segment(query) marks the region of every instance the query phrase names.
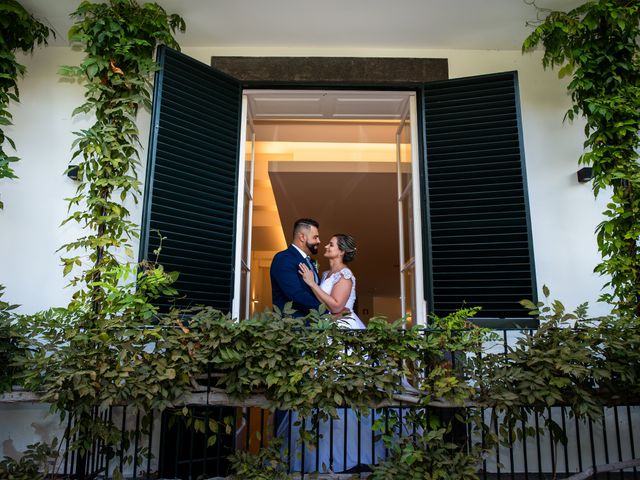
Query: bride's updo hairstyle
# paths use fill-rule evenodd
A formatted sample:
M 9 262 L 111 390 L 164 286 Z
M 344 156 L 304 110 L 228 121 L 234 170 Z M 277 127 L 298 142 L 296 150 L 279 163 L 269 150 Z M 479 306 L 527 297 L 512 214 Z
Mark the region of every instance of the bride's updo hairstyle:
M 337 245 L 340 251 L 344 252 L 343 262 L 346 264 L 350 262 L 354 259 L 357 250 L 356 245 L 354 238 L 349 235 L 345 234 L 334 234 L 333 236 L 337 241 Z

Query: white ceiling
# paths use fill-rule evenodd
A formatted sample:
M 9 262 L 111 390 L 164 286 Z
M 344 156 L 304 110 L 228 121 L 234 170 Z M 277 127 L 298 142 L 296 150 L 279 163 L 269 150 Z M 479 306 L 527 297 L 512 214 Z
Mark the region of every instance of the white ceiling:
M 332 48 L 423 49 L 484 49 L 519 50 L 524 39 L 531 30 L 525 23 L 537 19 L 537 10 L 523 0 L 233 0 L 155 0 L 169 12 L 181 14 L 187 23 L 187 33 L 176 38 L 183 47 L 200 46 L 221 47 Z M 71 22 L 69 15 L 79 4 L 81 0 L 21 0 L 22 4 L 40 19 L 48 21 L 58 33 L 57 45 L 67 45 L 67 32 Z M 537 6 L 568 11 L 585 0 L 536 0 Z
M 371 144 L 380 143 L 387 144 L 393 142 L 399 125 L 397 121 L 339 121 L 311 120 L 263 120 L 254 123 L 256 141 L 265 142 L 308 142 L 321 143 L 325 142 L 334 143 L 366 143 Z
M 254 121 L 265 120 L 299 119 L 312 120 L 401 120 L 408 112 L 409 92 L 346 91 L 316 90 L 299 90 L 295 91 L 277 90 L 246 90 L 242 92 L 248 96 L 250 114 Z

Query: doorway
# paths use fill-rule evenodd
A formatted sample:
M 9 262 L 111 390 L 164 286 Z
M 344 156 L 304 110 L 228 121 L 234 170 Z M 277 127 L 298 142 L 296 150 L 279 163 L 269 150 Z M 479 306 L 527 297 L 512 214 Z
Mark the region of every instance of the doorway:
M 319 221 L 323 246 L 334 233 L 349 233 L 358 242 L 358 254 L 351 266 L 357 279 L 357 313 L 365 323 L 374 316 L 385 316 L 389 321 L 406 316 L 409 324 L 424 324 L 426 315 L 423 287 L 419 189 L 418 159 L 415 92 L 311 90 L 244 90 L 243 95 L 241 146 L 240 158 L 244 158 L 244 168 L 239 169 L 238 207 L 236 254 L 236 284 L 233 308 L 234 318 L 246 318 L 271 307 L 270 264 L 275 253 L 286 248 L 291 238 L 290 229 L 297 218 L 310 217 Z M 320 272 L 329 268 L 320 248 L 317 258 Z

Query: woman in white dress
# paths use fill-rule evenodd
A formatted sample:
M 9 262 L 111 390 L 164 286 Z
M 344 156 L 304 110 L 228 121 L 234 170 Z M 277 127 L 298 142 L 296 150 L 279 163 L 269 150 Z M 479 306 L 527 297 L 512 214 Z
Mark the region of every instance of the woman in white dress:
M 371 464 L 382 459 L 385 452 L 382 440 L 376 440 L 373 446 L 372 415 L 359 417 L 350 408 L 338 408 L 338 417 L 329 421 L 320 421 L 318 427 L 319 438 L 317 449 L 306 446 L 304 457 L 304 472 L 324 471 L 342 472 L 356 469 L 361 465 Z M 357 248 L 352 236 L 336 233 L 325 247 L 324 257 L 329 260 L 330 269 L 323 273 L 320 285 L 316 284 L 313 273 L 305 263 L 300 263 L 299 272 L 319 300 L 326 305 L 329 311 L 336 316 L 337 320 L 342 327 L 350 329 L 362 329 L 367 328 L 353 310 L 356 297 L 356 279 L 351 270 L 346 266 L 355 256 Z M 292 425 L 301 421 L 295 412 L 280 423 L 279 436 L 286 439 L 285 444 L 291 445 L 290 462 L 292 471 L 303 471 L 299 427 Z M 312 419 L 306 419 L 305 428 L 313 431 Z M 345 446 L 345 429 L 347 433 Z M 290 420 L 292 427 L 287 425 Z M 287 438 L 290 431 L 291 439 Z
M 341 316 L 339 320 L 341 326 L 352 329 L 361 329 L 366 327 L 353 310 L 356 297 L 356 286 L 355 277 L 350 269 L 345 265 L 354 259 L 357 250 L 355 240 L 351 236 L 344 234 L 337 234 L 333 236 L 325 247 L 324 257 L 329 260 L 330 269 L 324 272 L 319 286 L 315 281 L 313 273 L 305 263 L 300 263 L 299 272 L 316 297 L 327 306 L 328 310 L 333 314 L 340 315 L 347 311 L 351 312 L 345 316 Z

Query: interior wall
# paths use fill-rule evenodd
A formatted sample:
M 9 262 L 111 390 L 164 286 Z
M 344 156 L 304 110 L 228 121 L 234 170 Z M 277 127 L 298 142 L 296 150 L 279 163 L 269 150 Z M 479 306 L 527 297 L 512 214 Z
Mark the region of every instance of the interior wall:
M 401 303 L 399 297 L 377 296 L 373 296 L 372 301 L 372 316 L 377 315 L 381 315 L 386 316 L 388 320 L 392 321 L 401 318 Z
M 587 300 L 592 304 L 591 314 L 602 314 L 608 311 L 607 305 L 594 305 L 605 280 L 592 272 L 599 259 L 594 231 L 606 203 L 604 194 L 595 202 L 589 185 L 576 182 L 577 160 L 582 151 L 583 122 L 563 123 L 563 115 L 571 104 L 565 90 L 567 81 L 557 79 L 556 72 L 542 70 L 540 53 L 524 55 L 517 51 L 341 49 L 240 48 L 186 47 L 183 52 L 207 63 L 212 55 L 382 56 L 448 58 L 451 78 L 517 69 L 519 76 L 523 131 L 538 287 L 547 284 L 554 295 L 571 307 Z M 0 180 L 0 193 L 6 207 L 0 214 L 0 283 L 6 286 L 5 300 L 22 305 L 19 311 L 30 312 L 67 304 L 72 292 L 66 285 L 56 250 L 61 245 L 81 235 L 80 228 L 72 223 L 60 228 L 60 223 L 66 216 L 67 203 L 62 199 L 74 195 L 76 184 L 62 174 L 71 157 L 72 132 L 90 124 L 87 118 L 71 118 L 71 113 L 83 100 L 83 88 L 76 83 L 60 79 L 56 72 L 60 65 L 80 63 L 82 55 L 68 47 L 38 47 L 31 55 L 19 55 L 19 60 L 27 66 L 28 74 L 19 83 L 22 102 L 10 106 L 15 125 L 6 131 L 16 142 L 21 161 L 14 166 L 19 180 Z M 144 180 L 145 151 L 148 140 L 149 113 L 141 112 L 139 118 L 142 147 L 140 177 Z M 132 205 L 132 221 L 140 223 L 141 205 Z
M 358 279 L 356 313 L 366 322 L 375 312 L 399 319 L 399 309 L 375 310 L 373 301 L 375 294 L 374 287 L 384 292 L 395 291 L 395 297 L 399 296 L 399 283 L 397 247 L 389 254 L 387 249 L 380 248 L 381 243 L 392 245 L 397 242 L 397 232 L 395 199 L 395 143 L 359 143 L 351 141 L 338 142 L 330 141 L 341 137 L 343 128 L 349 128 L 353 125 L 327 126 L 316 127 L 316 135 L 325 138 L 327 142 L 283 141 L 264 141 L 257 136 L 254 174 L 257 182 L 254 192 L 254 212 L 252 250 L 252 300 L 256 313 L 271 306 L 270 288 L 268 270 L 273 256 L 288 245 L 291 235 L 291 222 L 282 220 L 290 217 L 291 203 L 295 203 L 299 213 L 293 217 L 311 216 L 320 222 L 321 245 L 316 257 L 321 272 L 330 268 L 323 256 L 324 247 L 337 224 L 342 226 L 339 230 L 354 235 L 358 244 L 358 255 L 350 267 Z M 365 171 L 375 165 L 379 168 L 390 166 L 389 173 L 384 174 L 393 190 L 389 194 L 392 202 L 389 209 L 394 218 L 387 220 L 369 215 L 361 207 L 357 216 L 351 210 L 368 199 L 357 194 L 359 201 L 347 206 L 342 203 L 336 205 L 331 188 L 336 188 L 338 196 L 354 177 L 351 168 Z M 305 167 L 296 179 L 277 186 L 288 191 L 287 199 L 275 195 L 268 171 L 276 165 L 278 170 L 298 169 Z M 379 173 L 364 173 L 360 181 L 364 184 L 378 185 Z M 393 139 L 397 125 L 391 123 L 377 140 L 384 138 Z M 389 228 L 384 238 L 379 238 L 377 226 L 388 223 Z M 273 249 L 272 238 L 277 238 L 280 243 L 279 249 Z M 338 168 L 345 173 L 327 174 L 333 168 Z M 287 131 L 287 136 L 298 134 L 298 129 Z M 361 125 L 364 136 L 369 125 Z M 269 125 L 278 131 L 277 121 Z M 326 177 L 339 181 L 333 185 Z M 377 191 L 367 193 L 371 196 L 381 193 Z M 393 271 L 387 275 L 387 264 Z M 390 234 L 395 242 L 388 242 Z M 377 180 L 366 175 L 378 176 Z M 257 126 L 258 134 L 263 130 Z M 330 163 L 336 167 L 327 168 Z M 301 196 L 300 185 L 304 191 Z

